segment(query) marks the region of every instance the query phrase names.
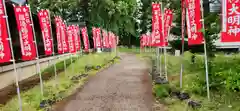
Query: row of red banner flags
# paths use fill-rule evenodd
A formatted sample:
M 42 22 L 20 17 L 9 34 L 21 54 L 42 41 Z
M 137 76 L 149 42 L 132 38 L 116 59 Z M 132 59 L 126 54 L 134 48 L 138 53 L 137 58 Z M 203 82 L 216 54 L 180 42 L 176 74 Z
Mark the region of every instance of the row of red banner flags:
M 83 39 L 84 47 L 84 51 L 88 53 L 90 46 L 87 30 L 87 27 L 80 28 L 76 25 L 69 25 L 67 26 L 63 19 L 59 16 L 55 16 L 54 21 L 56 25 L 56 30 L 57 46 L 58 54 L 69 53 L 75 53 L 81 50 L 81 34 Z M 32 60 L 37 58 L 37 49 L 35 40 L 34 35 L 34 30 L 29 6 L 14 6 L 14 10 L 17 24 L 17 28 L 19 32 L 20 42 L 21 48 L 22 60 Z M 7 27 L 6 15 L 4 6 L 2 0 L 0 0 L 0 11 L 3 13 L 0 13 L 0 24 L 1 28 L 0 39 L 0 63 L 6 62 L 10 62 L 12 57 L 11 56 L 11 50 L 9 41 L 9 37 Z M 45 55 L 52 55 L 54 49 L 53 42 L 52 29 L 50 17 L 50 12 L 47 10 L 40 10 L 38 13 L 40 28 L 42 33 L 42 37 L 44 45 Z M 92 29 L 94 44 L 94 48 L 113 48 L 117 46 L 118 37 L 114 33 L 98 28 L 93 27 Z M 101 39 L 101 31 L 103 37 Z
M 168 9 L 164 9 L 164 17 L 162 17 L 162 4 L 158 3 L 153 3 L 152 6 L 152 32 L 149 36 L 145 34 L 141 35 L 141 46 L 154 46 L 161 47 L 166 46 L 168 45 L 167 40 L 167 39 L 169 32 L 171 25 L 172 16 L 172 11 Z M 203 12 L 201 12 L 202 5 L 200 0 L 181 0 L 182 4 L 182 23 L 186 23 L 185 22 L 185 18 L 186 18 L 187 26 L 188 44 L 191 45 L 199 45 L 204 43 L 203 26 Z M 221 38 L 221 42 L 240 42 L 240 3 L 236 0 L 223 0 L 222 5 L 222 25 Z M 171 19 L 165 19 L 169 17 L 171 18 Z M 182 27 L 183 31 L 185 27 Z M 184 35 L 184 31 L 182 32 Z M 184 26 L 183 24 L 181 25 Z
M 141 47 L 147 46 L 151 46 L 160 47 L 168 46 L 168 38 L 170 30 L 172 26 L 173 16 L 173 11 L 169 9 L 165 9 L 163 14 L 162 11 L 162 4 L 157 3 L 153 3 L 152 6 L 152 33 L 148 35 L 149 34 L 142 34 L 140 38 L 141 38 L 140 43 Z

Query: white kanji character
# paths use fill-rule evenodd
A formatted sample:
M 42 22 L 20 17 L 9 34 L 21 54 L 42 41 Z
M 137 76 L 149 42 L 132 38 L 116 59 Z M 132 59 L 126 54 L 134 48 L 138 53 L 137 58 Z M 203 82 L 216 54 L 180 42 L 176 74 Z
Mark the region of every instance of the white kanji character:
M 196 24 L 193 24 L 190 29 L 191 29 L 191 32 L 196 32 Z
M 16 7 L 16 12 L 21 12 L 22 11 L 20 7 L 18 7 L 17 9 Z
M 235 15 L 237 16 L 233 16 L 233 23 L 239 25 L 240 25 L 240 15 Z
M 1 52 L 4 51 L 4 46 L 2 41 L 0 41 L 0 50 Z
M 42 10 L 41 12 L 40 10 L 39 15 L 42 16 L 43 14 Z
M 32 54 L 32 53 L 28 51 L 28 52 L 25 53 L 25 56 L 31 56 Z
M 23 34 L 27 34 L 28 33 L 28 29 L 26 27 L 22 27 L 21 30 L 21 31 Z
M 194 40 L 198 39 L 197 38 L 197 34 L 194 33 L 191 38 Z
M 24 6 L 23 11 L 24 12 L 28 11 L 27 10 Z
M 42 18 L 42 22 L 45 23 L 46 23 L 46 18 Z
M 24 47 L 25 45 L 24 50 L 27 51 L 31 51 L 31 49 L 30 44 L 28 44 L 24 43 Z
M 229 12 L 230 16 L 231 15 L 235 13 L 236 14 L 240 14 L 237 10 L 239 9 L 239 6 L 238 8 L 235 3 L 232 4 L 232 8 L 228 10 L 232 12 Z
M 195 18 L 195 9 L 193 9 L 189 11 L 189 16 L 193 18 Z
M 1 15 L 5 13 L 3 11 L 0 7 L 0 13 Z
M 232 27 L 234 26 L 230 26 L 228 32 L 228 34 L 232 35 L 233 32 L 234 36 L 238 36 L 236 35 L 240 32 L 240 28 L 239 28 L 236 26 Z
M 3 59 L 5 55 L 5 53 L 4 52 L 0 52 L 0 58 Z
M 193 3 L 189 3 L 189 7 L 187 8 L 191 9 L 195 9 L 195 4 Z
M 18 18 L 20 21 L 24 21 L 25 20 L 25 16 L 23 14 L 19 14 Z
M 27 40 L 25 40 L 24 43 L 25 46 L 28 46 L 29 45 L 29 41 Z

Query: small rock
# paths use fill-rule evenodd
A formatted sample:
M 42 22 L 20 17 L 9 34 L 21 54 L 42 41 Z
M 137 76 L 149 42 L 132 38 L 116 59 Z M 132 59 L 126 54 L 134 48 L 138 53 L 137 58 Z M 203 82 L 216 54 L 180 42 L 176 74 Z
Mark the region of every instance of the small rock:
M 97 70 L 101 69 L 101 66 L 99 65 L 97 65 L 95 69 Z
M 165 78 L 161 78 L 159 77 L 155 79 L 155 84 L 168 84 L 168 82 Z
M 40 103 L 40 108 L 43 108 L 49 106 L 47 105 L 52 105 L 53 103 L 53 101 L 48 99 L 49 100 L 42 100 Z
M 170 96 L 177 96 L 177 97 L 182 93 L 179 91 L 173 91 L 169 93 L 172 95 Z
M 193 101 L 192 100 L 188 102 L 188 106 L 189 106 L 195 109 L 197 108 L 201 108 L 201 104 L 199 102 Z
M 180 93 L 177 97 L 181 100 L 185 100 L 190 98 L 189 94 L 187 93 Z

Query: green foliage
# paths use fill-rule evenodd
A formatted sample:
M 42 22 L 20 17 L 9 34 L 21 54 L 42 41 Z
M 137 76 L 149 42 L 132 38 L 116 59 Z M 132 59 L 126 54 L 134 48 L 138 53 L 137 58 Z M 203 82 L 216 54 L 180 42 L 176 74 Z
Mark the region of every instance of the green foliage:
M 166 84 L 162 84 L 164 85 L 154 85 L 153 90 L 153 92 L 157 98 L 162 98 L 170 96 L 169 95 L 169 86 Z
M 239 102 L 239 88 L 240 78 L 239 71 L 240 73 L 240 68 L 238 65 L 240 62 L 240 57 L 238 54 L 234 55 L 229 55 L 227 56 L 220 53 L 217 53 L 215 58 L 212 58 L 211 61 L 212 68 L 209 72 L 209 76 L 210 90 L 211 100 L 215 102 L 214 103 L 207 101 L 206 96 L 206 81 L 204 61 L 204 56 L 202 55 L 196 55 L 195 62 L 196 63 L 191 63 L 191 57 L 192 53 L 188 52 L 184 53 L 184 62 L 183 85 L 183 90 L 184 90 L 193 94 L 194 95 L 198 95 L 197 97 L 193 96 L 194 99 L 203 101 L 203 108 L 199 109 L 199 111 L 208 111 L 212 110 L 217 111 L 225 111 L 223 110 L 232 111 L 238 111 Z M 170 74 L 171 84 L 174 84 L 175 86 L 179 86 L 179 78 L 171 79 L 177 75 L 178 78 L 180 71 L 181 57 L 171 56 L 169 54 L 168 59 L 169 57 L 168 67 L 169 71 L 167 72 Z M 173 105 L 175 106 L 179 106 L 176 104 L 180 104 L 181 103 L 177 103 Z

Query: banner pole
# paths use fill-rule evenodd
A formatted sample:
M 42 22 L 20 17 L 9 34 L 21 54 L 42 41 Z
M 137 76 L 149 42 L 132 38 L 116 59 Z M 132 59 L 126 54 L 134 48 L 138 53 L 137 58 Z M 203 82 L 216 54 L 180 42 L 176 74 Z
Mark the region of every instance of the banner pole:
M 66 55 L 62 56 L 64 57 L 64 69 L 65 77 L 67 77 L 67 72 L 66 59 L 66 57 L 65 59 Z M 69 42 L 68 41 L 66 38 L 67 35 L 65 31 L 67 30 L 63 28 L 66 28 L 66 21 L 64 19 L 63 23 L 64 21 L 64 27 L 61 27 L 64 29 L 62 29 L 65 34 L 65 43 Z M 67 45 L 68 49 L 69 51 L 69 47 Z M 63 51 L 64 53 L 64 48 Z M 68 56 L 68 55 L 67 54 L 67 56 Z M 68 60 L 68 57 L 67 58 Z
M 156 47 L 156 59 L 157 69 L 161 68 L 160 67 L 159 64 L 160 66 L 159 58 L 160 54 L 159 56 L 159 47 Z M 159 76 L 161 76 L 161 71 L 160 74 Z
M 28 8 L 29 6 L 29 11 L 31 20 L 31 24 L 30 24 L 32 28 L 33 32 L 34 41 L 36 53 L 37 58 L 36 56 L 36 61 L 37 73 L 39 74 L 40 82 L 40 86 L 42 98 L 44 93 L 43 92 L 43 83 L 41 70 L 40 66 L 39 57 L 38 49 L 37 42 L 36 38 L 34 25 L 32 17 L 31 9 L 30 5 L 27 5 Z
M 208 100 L 210 100 L 210 96 L 209 83 L 209 79 L 208 75 L 209 75 L 208 69 L 208 65 L 207 50 L 207 45 L 206 47 L 207 43 L 206 45 L 205 32 L 204 17 L 204 15 L 203 2 L 204 1 L 200 0 L 201 2 L 201 11 L 202 21 L 203 31 L 204 35 L 203 33 L 204 37 L 204 50 L 205 62 L 205 66 L 206 80 L 207 90 L 207 94 Z
M 3 5 L 4 9 L 5 16 L 3 17 L 5 18 L 7 27 L 8 39 L 10 46 L 11 53 L 14 70 L 15 82 L 18 98 L 19 110 L 20 111 L 22 111 L 22 103 L 20 91 L 19 85 L 18 80 L 19 82 L 18 78 L 18 74 L 16 64 L 14 53 L 13 48 L 12 40 L 9 26 L 8 17 L 6 9 L 5 0 L 2 0 Z
M 181 59 L 181 64 L 180 79 L 180 88 L 184 87 L 183 86 L 182 79 L 183 75 L 184 63 L 183 65 L 184 59 L 184 45 L 185 41 L 184 41 L 185 27 L 185 20 L 186 14 L 185 10 L 186 12 L 185 5 L 185 0 L 182 0 L 183 3 L 181 4 L 183 5 L 182 8 L 182 32 L 181 30 L 182 34 L 182 52 L 181 57 L 182 61 Z
M 51 30 L 50 32 L 51 34 L 52 44 L 53 51 L 52 54 L 54 58 L 55 54 L 54 41 L 52 31 L 51 18 L 50 13 L 50 12 L 51 11 L 47 10 L 49 14 L 50 30 Z M 58 59 L 55 59 L 53 63 L 54 69 L 55 83 L 56 86 L 57 84 L 57 74 L 56 61 Z
M 164 54 L 165 58 L 164 56 L 165 60 L 165 71 L 166 79 L 168 82 L 168 78 L 167 65 L 168 64 L 167 57 L 167 47 L 165 45 L 165 51 L 164 49 L 165 56 Z M 168 42 L 168 38 L 170 34 L 170 28 L 171 30 L 170 26 L 168 30 L 167 40 Z
M 161 63 L 160 61 L 160 66 L 161 74 L 165 74 L 163 73 L 165 72 L 161 71 L 165 69 L 162 69 L 162 64 L 161 66 L 162 62 L 162 55 L 165 55 L 164 51 L 165 45 L 164 31 L 164 10 L 162 2 L 160 2 L 161 13 L 160 11 L 161 14 L 162 26 L 161 25 L 162 29 L 162 34 L 163 42 L 162 40 L 163 46 L 162 48 L 161 46 L 161 52 L 160 59 Z M 164 62 L 164 61 L 163 60 L 163 62 Z M 165 64 L 164 63 L 164 65 L 165 65 Z
M 161 65 L 162 61 L 162 47 L 160 47 L 160 61 L 159 59 L 160 65 L 160 69 L 159 67 L 160 71 L 160 77 L 162 77 L 162 63 Z
M 64 55 L 64 72 L 66 77 L 67 77 L 66 64 L 66 60 Z

